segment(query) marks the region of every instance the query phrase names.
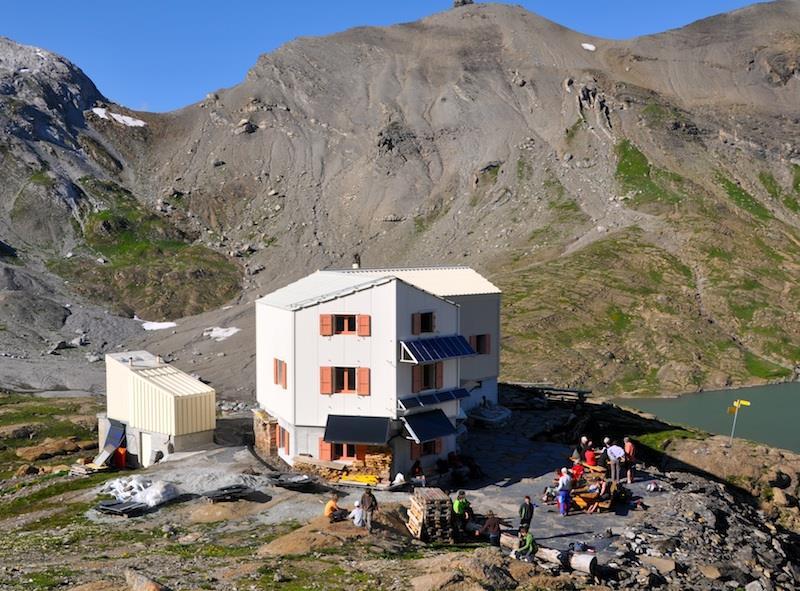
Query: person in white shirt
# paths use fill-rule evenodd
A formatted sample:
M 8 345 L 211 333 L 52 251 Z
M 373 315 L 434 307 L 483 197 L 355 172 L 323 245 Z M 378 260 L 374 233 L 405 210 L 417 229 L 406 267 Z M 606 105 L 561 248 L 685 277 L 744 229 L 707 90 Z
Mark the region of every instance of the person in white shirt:
M 366 524 L 364 512 L 360 505 L 360 501 L 356 500 L 354 504 L 354 509 L 349 513 L 348 518 L 353 520 L 354 525 L 358 527 L 364 527 Z
M 611 481 L 615 484 L 619 482 L 620 478 L 620 464 L 625 455 L 624 449 L 618 446 L 615 442 L 608 447 L 606 451 L 609 461 L 611 472 Z
M 559 509 L 561 516 L 567 516 L 569 511 L 571 501 L 570 497 L 570 493 L 572 486 L 572 479 L 567 468 L 565 467 L 561 469 L 561 473 L 556 490 Z

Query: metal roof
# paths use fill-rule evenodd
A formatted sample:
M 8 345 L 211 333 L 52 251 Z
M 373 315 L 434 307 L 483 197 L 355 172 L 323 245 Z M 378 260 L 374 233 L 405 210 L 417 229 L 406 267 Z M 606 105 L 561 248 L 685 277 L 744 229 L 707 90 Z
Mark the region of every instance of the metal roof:
M 395 278 L 390 276 L 368 277 L 356 276 L 322 271 L 318 271 L 269 294 L 256 301 L 271 306 L 291 310 L 296 310 L 308 307 L 395 280 Z
M 417 364 L 453 358 L 475 355 L 475 351 L 466 339 L 460 335 L 455 335 L 412 340 L 401 340 L 401 362 L 413 363 Z
M 452 423 L 441 409 L 437 409 L 427 412 L 406 416 L 401 418 L 409 434 L 416 443 L 421 443 L 454 434 L 456 430 Z
M 163 365 L 158 367 L 142 369 L 133 369 L 135 374 L 162 390 L 174 396 L 186 396 L 202 394 L 206 394 L 210 392 L 214 392 L 213 388 L 173 366 L 167 365 Z
M 501 294 L 500 290 L 487 279 L 470 267 L 462 266 L 432 266 L 426 267 L 370 269 L 365 268 L 336 270 L 332 272 L 346 275 L 366 278 L 391 275 L 412 285 L 441 297 L 484 294 Z
M 127 366 L 135 368 L 148 368 L 157 367 L 164 364 L 156 355 L 144 350 L 132 351 L 112 353 L 107 354 L 107 357 L 115 360 Z
M 468 267 L 420 267 L 414 268 L 360 269 L 349 269 L 318 271 L 285 286 L 257 300 L 259 303 L 289 310 L 298 310 L 395 280 L 399 280 L 421 290 L 441 298 L 460 295 L 499 294 L 500 290 L 476 271 Z

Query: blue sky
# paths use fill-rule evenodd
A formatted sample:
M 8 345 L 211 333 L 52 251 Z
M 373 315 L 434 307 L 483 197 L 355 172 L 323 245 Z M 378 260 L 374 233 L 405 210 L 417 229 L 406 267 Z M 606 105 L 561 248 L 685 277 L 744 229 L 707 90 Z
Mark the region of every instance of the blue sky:
M 323 35 L 360 25 L 385 25 L 416 20 L 452 6 L 452 0 L 342 0 L 297 0 L 288 3 L 269 0 L 138 0 L 134 2 L 86 0 L 79 2 L 64 0 L 3 0 L 0 34 L 19 42 L 40 46 L 66 56 L 84 70 L 108 98 L 135 109 L 165 112 L 201 100 L 207 92 L 239 83 L 261 53 L 265 53 L 298 36 Z M 520 0 L 515 3 L 567 27 L 596 36 L 619 39 L 668 30 L 705 17 L 751 4 L 752 0 L 614 0 L 606 3 L 595 0 Z

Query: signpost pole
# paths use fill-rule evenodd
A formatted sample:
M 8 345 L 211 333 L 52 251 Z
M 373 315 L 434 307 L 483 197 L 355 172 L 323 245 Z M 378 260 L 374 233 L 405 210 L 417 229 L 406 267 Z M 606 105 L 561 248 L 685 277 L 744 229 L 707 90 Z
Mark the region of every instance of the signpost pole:
M 738 418 L 738 414 L 740 406 L 738 400 L 734 402 L 735 409 L 732 429 L 730 439 L 729 446 L 727 447 L 732 447 L 737 418 Z

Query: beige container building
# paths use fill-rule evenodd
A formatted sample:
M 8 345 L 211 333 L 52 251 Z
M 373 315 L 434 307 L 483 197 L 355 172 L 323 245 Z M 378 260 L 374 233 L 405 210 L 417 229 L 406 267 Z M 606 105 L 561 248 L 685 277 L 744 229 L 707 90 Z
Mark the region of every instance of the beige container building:
M 216 423 L 216 394 L 214 389 L 173 366 L 164 363 L 161 358 L 145 351 L 106 354 L 107 386 L 107 412 L 101 419 L 101 431 L 107 431 L 112 420 L 125 425 L 127 453 L 135 464 L 147 466 L 154 462 L 159 451 L 165 456 L 170 453 L 204 446 L 212 442 Z M 103 432 L 100 440 L 105 440 Z

